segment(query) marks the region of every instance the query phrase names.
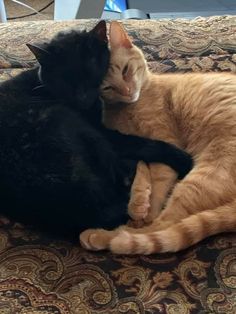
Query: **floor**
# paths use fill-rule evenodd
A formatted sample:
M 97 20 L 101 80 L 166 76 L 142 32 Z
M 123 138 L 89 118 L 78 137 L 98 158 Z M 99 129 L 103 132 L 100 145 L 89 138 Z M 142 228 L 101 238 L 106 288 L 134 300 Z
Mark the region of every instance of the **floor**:
M 236 0 L 166 0 L 128 0 L 131 7 L 145 11 L 145 13 L 150 13 L 151 18 L 170 18 L 181 17 L 192 18 L 199 15 L 204 16 L 231 14 L 236 14 Z M 7 12 L 8 22 L 13 21 L 53 19 L 54 7 L 53 1 L 49 0 L 21 0 L 25 3 L 29 5 L 38 11 L 50 4 L 50 5 L 41 12 L 41 14 L 36 14 L 30 15 L 34 12 L 10 0 L 4 0 Z M 106 14 L 105 18 L 112 18 L 112 15 Z M 71 0 L 65 0 L 66 6 Z M 114 15 L 114 18 L 119 18 L 119 15 Z
M 22 2 L 29 5 L 38 11 L 40 10 L 49 4 L 52 3 L 49 7 L 42 11 L 41 14 L 36 14 L 28 16 L 30 14 L 34 13 L 34 12 L 25 7 L 13 2 L 12 0 L 4 0 L 5 4 L 8 21 L 8 22 L 15 21 L 36 20 L 44 20 L 53 19 L 54 5 L 51 0 L 22 0 Z M 69 0 L 64 0 L 67 1 L 71 1 Z

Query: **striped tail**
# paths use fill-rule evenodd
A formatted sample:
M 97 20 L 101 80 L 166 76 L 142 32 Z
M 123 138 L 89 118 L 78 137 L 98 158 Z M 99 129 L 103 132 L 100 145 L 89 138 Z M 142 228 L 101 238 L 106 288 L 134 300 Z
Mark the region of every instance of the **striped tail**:
M 110 241 L 110 248 L 113 253 L 120 254 L 144 254 L 146 255 L 154 253 L 176 252 L 191 246 L 209 236 L 224 232 L 232 232 L 236 231 L 236 212 L 235 201 L 234 203 L 234 207 L 229 205 L 220 207 L 214 210 L 204 211 L 194 215 L 192 215 L 173 225 L 164 230 L 154 232 L 136 233 L 131 233 L 127 231 L 122 231 Z

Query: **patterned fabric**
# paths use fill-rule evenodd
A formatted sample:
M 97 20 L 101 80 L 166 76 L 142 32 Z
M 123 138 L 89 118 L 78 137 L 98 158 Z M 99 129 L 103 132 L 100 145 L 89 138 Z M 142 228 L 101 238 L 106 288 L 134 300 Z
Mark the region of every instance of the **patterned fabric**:
M 179 20 L 143 21 L 127 20 L 123 23 L 136 44 L 142 47 L 149 62 L 153 65 L 154 69 L 161 72 L 172 71 L 198 71 L 227 70 L 235 71 L 236 65 L 236 17 L 223 16 L 221 17 L 213 17 L 208 19 L 198 18 L 194 20 L 189 20 L 177 19 Z M 29 67 L 35 64 L 35 60 L 32 54 L 24 43 L 34 43 L 38 41 L 46 41 L 59 31 L 63 31 L 73 28 L 82 30 L 91 28 L 95 25 L 96 21 L 92 20 L 74 20 L 63 22 L 46 21 L 34 22 L 18 22 L 7 24 L 0 24 L 0 68 L 14 68 Z
M 91 253 L 70 244 L 52 240 L 39 233 L 33 233 L 17 225 L 2 219 L 0 231 L 0 314 L 49 314 L 130 313 L 158 313 L 179 314 L 220 313 L 236 313 L 236 234 L 220 235 L 208 239 L 182 252 L 175 254 L 130 257 L 114 256 L 108 252 Z M 124 21 L 125 26 L 136 43 L 144 50 L 150 66 L 155 71 L 162 72 L 185 71 L 235 71 L 236 63 L 236 17 L 214 17 L 207 19 L 200 18 L 190 21 L 184 20 L 140 21 Z M 46 40 L 58 31 L 74 27 L 80 29 L 93 27 L 96 22 L 92 20 L 60 22 L 47 21 L 0 24 L 0 80 L 4 80 L 35 64 L 34 58 L 24 43 Z

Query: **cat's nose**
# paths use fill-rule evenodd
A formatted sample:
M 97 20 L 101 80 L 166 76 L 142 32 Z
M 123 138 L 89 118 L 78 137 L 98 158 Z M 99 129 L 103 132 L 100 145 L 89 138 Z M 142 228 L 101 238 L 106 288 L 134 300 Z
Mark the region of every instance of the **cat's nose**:
M 121 91 L 121 94 L 124 96 L 130 96 L 131 91 L 130 88 L 131 87 L 125 86 L 124 86 Z

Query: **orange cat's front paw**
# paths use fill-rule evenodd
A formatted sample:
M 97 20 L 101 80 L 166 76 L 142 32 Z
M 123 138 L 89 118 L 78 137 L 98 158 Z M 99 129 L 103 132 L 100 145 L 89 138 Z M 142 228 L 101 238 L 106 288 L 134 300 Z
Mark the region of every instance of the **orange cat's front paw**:
M 88 229 L 86 230 L 80 234 L 80 240 L 81 246 L 88 250 L 92 250 L 95 251 L 107 249 L 109 246 L 109 242 L 110 238 L 108 235 L 109 231 L 107 231 L 103 229 Z
M 150 206 L 150 196 L 151 192 L 150 189 L 147 189 L 143 191 L 138 191 L 134 193 L 133 194 L 129 203 L 128 208 L 128 212 L 131 218 L 135 220 L 141 220 L 146 218 L 149 212 Z

